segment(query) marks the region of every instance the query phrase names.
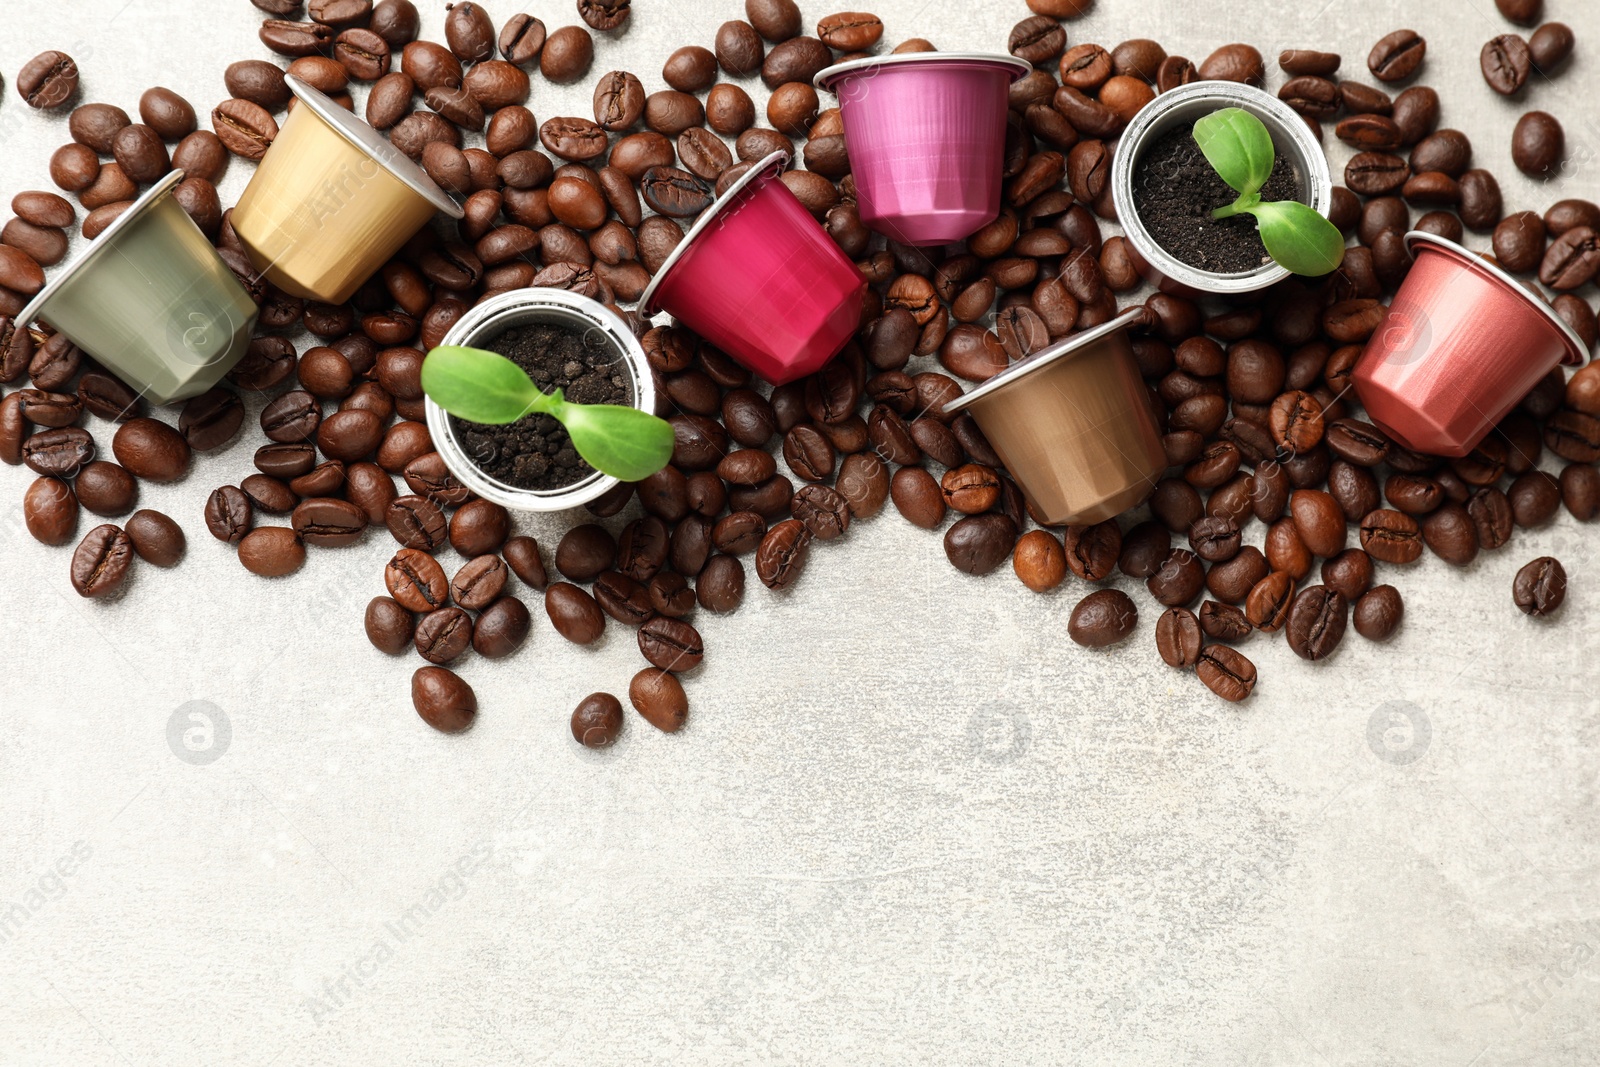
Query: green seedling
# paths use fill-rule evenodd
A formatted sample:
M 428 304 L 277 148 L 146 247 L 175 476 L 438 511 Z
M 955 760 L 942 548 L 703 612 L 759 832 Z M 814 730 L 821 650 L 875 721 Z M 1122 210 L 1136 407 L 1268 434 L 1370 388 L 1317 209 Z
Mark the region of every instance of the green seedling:
M 667 466 L 674 447 L 674 430 L 666 421 L 635 408 L 617 405 L 588 405 L 566 402 L 560 389 L 545 394 L 518 365 L 498 354 L 470 347 L 442 346 L 430 351 L 420 372 L 423 389 L 444 411 L 469 422 L 495 425 L 508 424 L 534 412 L 548 415 L 564 425 L 579 455 L 596 470 L 625 482 L 639 481 Z
M 1296 201 L 1264 201 L 1259 192 L 1271 175 L 1276 153 L 1267 127 L 1256 116 L 1240 108 L 1225 108 L 1207 115 L 1195 124 L 1192 136 L 1214 170 L 1239 196 L 1232 204 L 1216 208 L 1212 214 L 1218 220 L 1246 213 L 1254 216 L 1262 242 L 1271 258 L 1294 274 L 1314 277 L 1326 275 L 1341 265 L 1345 250 L 1344 238 L 1337 227 L 1311 207 Z

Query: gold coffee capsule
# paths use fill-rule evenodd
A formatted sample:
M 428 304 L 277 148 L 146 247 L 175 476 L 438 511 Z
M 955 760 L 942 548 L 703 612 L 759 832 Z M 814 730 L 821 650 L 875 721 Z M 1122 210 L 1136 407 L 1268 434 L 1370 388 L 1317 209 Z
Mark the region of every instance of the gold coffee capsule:
M 464 211 L 414 163 L 373 128 L 293 74 L 285 78 L 298 100 L 234 209 L 231 223 L 255 265 L 273 285 L 292 295 L 335 305 L 344 303 L 438 211 L 460 219 Z

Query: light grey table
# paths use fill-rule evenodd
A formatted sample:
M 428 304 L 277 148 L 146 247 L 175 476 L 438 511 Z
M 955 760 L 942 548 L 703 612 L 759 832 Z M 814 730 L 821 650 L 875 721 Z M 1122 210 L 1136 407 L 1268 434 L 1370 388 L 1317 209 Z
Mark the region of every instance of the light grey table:
M 737 617 L 705 622 L 708 662 L 691 684 L 691 725 L 669 738 L 632 716 L 615 751 L 578 750 L 565 720 L 584 693 L 625 688 L 638 654 L 620 626 L 592 651 L 565 645 L 537 610 L 534 637 L 513 661 L 465 667 L 484 709 L 471 734 L 447 739 L 421 726 L 406 698 L 413 661 L 385 659 L 365 642 L 359 619 L 392 549 L 386 538 L 315 555 L 292 581 L 252 580 L 200 522 L 205 493 L 248 472 L 253 430 L 176 485 L 143 491 L 189 531 L 189 558 L 173 573 L 142 566 L 124 599 L 100 606 L 72 595 L 65 551 L 34 544 L 19 521 L 25 470 L 0 469 L 1 622 L 7 678 L 0 701 L 0 1064 L 1013 1063 L 1571 1065 L 1594 1063 L 1600 942 L 1595 533 L 1563 518 L 1458 572 L 1432 559 L 1394 577 L 1409 602 L 1404 632 L 1385 648 L 1351 635 L 1333 662 L 1308 667 L 1266 636 L 1246 646 L 1263 679 L 1251 703 L 1229 707 L 1154 657 L 1150 600 L 1137 637 L 1105 653 L 1078 649 L 1064 631 L 1081 582 L 1038 598 L 1005 571 L 979 581 L 949 568 L 938 539 L 887 514 L 818 549 L 801 584 L 785 596 L 755 586 Z M 1107 0 L 1068 30 L 1073 42 L 1153 36 L 1197 60 L 1228 40 L 1341 50 L 1356 73 L 1375 38 L 1404 23 L 1428 36 L 1427 81 L 1445 92 L 1445 123 L 1467 130 L 1515 209 L 1598 193 L 1594 24 L 1583 0 L 1548 2 L 1585 37 L 1573 68 L 1528 96 L 1566 121 L 1575 166 L 1556 188 L 1535 189 L 1511 171 L 1508 142 L 1518 105 L 1493 97 L 1476 72 L 1480 44 L 1507 29 L 1488 0 L 1344 0 L 1246 6 L 1232 0 Z M 0 45 L 0 190 L 42 187 L 66 118 L 29 113 L 8 83 L 37 50 L 64 48 L 83 65 L 85 97 L 133 108 L 144 87 L 167 84 L 209 111 L 228 60 L 264 56 L 246 0 L 11 0 Z M 741 14 L 737 0 L 638 0 L 630 32 L 600 43 L 594 73 L 627 66 L 656 88 L 666 53 Z M 945 48 L 1002 49 L 1023 2 L 883 0 L 891 40 L 923 35 Z M 1515 569 L 1546 552 L 1565 560 L 1573 585 L 1558 621 L 1526 621 L 1509 603 Z M 589 114 L 589 88 L 535 85 L 537 115 Z M 214 725 L 209 748 L 194 756 L 180 737 L 197 709 Z M 575 20 L 571 0 L 530 5 L 553 27 Z M 426 31 L 439 37 L 444 4 L 427 3 Z M 222 191 L 236 198 L 247 170 L 234 166 Z M 559 521 L 522 524 L 553 544 Z M 809 23 L 835 9 L 805 0 Z M 498 22 L 516 5 L 487 0 Z

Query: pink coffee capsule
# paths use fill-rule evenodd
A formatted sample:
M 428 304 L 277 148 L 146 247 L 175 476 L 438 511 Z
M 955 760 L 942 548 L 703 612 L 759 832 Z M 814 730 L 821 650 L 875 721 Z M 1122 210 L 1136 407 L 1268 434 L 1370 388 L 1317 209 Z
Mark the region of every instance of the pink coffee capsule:
M 1385 318 L 1355 366 L 1352 385 L 1374 423 L 1404 446 L 1423 453 L 1449 457 L 1465 456 L 1557 365 L 1579 366 L 1587 360 L 1587 347 L 1545 302 L 1499 268 L 1454 242 L 1415 230 L 1404 239 L 1415 260 Z
M 937 245 L 959 241 L 995 219 L 1001 207 L 1009 86 L 1033 68 L 1028 62 L 1004 55 L 928 52 L 871 57 L 838 64 L 817 74 L 815 85 L 838 96 L 861 219 L 865 225 L 904 245 Z
M 860 324 L 866 283 L 861 273 L 785 185 L 778 179 L 789 157 L 780 150 L 759 161 L 700 217 L 660 268 L 638 304 L 647 317 L 663 309 L 757 375 L 778 386 L 817 371 L 842 349 Z

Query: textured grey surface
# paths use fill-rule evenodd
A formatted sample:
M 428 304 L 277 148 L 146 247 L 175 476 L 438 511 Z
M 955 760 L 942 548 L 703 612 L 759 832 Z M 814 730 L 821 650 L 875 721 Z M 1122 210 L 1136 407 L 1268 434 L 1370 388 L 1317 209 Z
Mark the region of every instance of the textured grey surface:
M 668 738 L 632 716 L 616 750 L 594 755 L 571 743 L 566 715 L 585 692 L 624 689 L 638 655 L 619 626 L 593 651 L 566 646 L 537 611 L 533 639 L 514 660 L 464 668 L 485 709 L 471 734 L 447 739 L 421 726 L 406 700 L 412 662 L 381 657 L 361 635 L 361 607 L 380 588 L 388 538 L 314 556 L 292 581 L 252 580 L 201 525 L 204 494 L 248 471 L 253 429 L 175 486 L 144 488 L 143 503 L 174 514 L 190 534 L 189 558 L 173 573 L 142 566 L 122 600 L 99 606 L 71 594 L 66 551 L 36 545 L 19 522 L 26 471 L 0 468 L 0 612 L 6 670 L 0 771 L 0 1064 L 587 1063 L 1592 1064 L 1599 941 L 1594 535 L 1564 517 L 1460 572 L 1431 560 L 1387 577 L 1409 598 L 1405 630 L 1386 648 L 1350 636 L 1333 662 L 1308 667 L 1266 636 L 1247 644 L 1263 678 L 1251 703 L 1228 707 L 1154 657 L 1148 597 L 1137 637 L 1105 653 L 1077 649 L 1064 634 L 1081 582 L 1038 598 L 1005 571 L 978 581 L 949 568 L 937 538 L 887 514 L 818 549 L 801 584 L 785 596 L 754 587 L 737 617 L 704 621 L 708 663 L 692 681 L 690 727 Z M 1405 23 L 1430 39 L 1425 80 L 1445 91 L 1445 123 L 1467 130 L 1515 209 L 1596 193 L 1592 42 L 1556 85 L 1534 85 L 1524 106 L 1494 98 L 1476 74 L 1481 42 L 1507 29 L 1488 0 L 1317 0 L 1248 12 L 1231 0 L 1107 0 L 1069 30 L 1073 41 L 1153 36 L 1197 60 L 1227 40 L 1342 50 L 1353 72 L 1379 34 Z M 27 112 L 8 81 L 41 48 L 65 48 L 83 63 L 86 96 L 133 108 L 143 87 L 164 83 L 207 110 L 221 98 L 224 62 L 263 54 L 246 0 L 10 0 L 0 47 L 0 190 L 41 187 L 66 120 Z M 626 65 L 658 88 L 661 62 L 677 43 L 709 43 L 738 0 L 639 0 L 630 32 L 600 44 L 595 73 Z M 924 34 L 944 48 L 1002 48 L 1023 3 L 884 0 L 891 40 Z M 1519 105 L 1565 119 L 1577 165 L 1555 188 L 1534 189 L 1511 173 L 1507 140 Z M 1532 623 L 1509 603 L 1516 567 L 1546 552 L 1566 561 L 1573 587 L 1560 619 Z M 208 766 L 175 757 L 168 724 L 191 701 L 208 701 L 220 730 Z M 588 89 L 535 86 L 538 117 L 589 113 Z M 1593 31 L 1584 0 L 1550 0 L 1551 14 Z M 571 0 L 532 5 L 552 27 L 574 21 Z M 235 165 L 223 188 L 231 201 L 248 175 Z M 560 521 L 523 524 L 553 544 Z M 443 3 L 427 3 L 427 30 L 437 36 Z M 835 9 L 807 0 L 808 23 Z

